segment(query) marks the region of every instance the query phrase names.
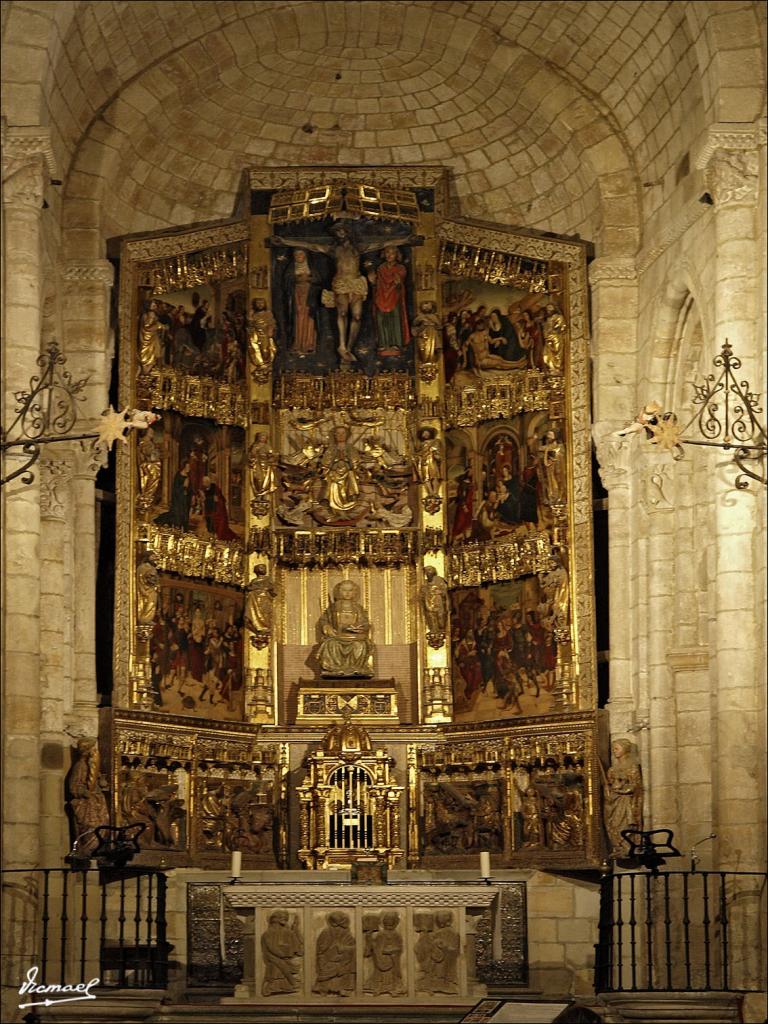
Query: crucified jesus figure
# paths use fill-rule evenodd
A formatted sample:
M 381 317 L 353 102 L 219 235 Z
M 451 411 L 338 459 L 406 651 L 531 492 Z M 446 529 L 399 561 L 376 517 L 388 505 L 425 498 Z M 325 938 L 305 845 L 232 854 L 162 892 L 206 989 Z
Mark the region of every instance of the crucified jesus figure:
M 396 242 L 391 236 L 380 237 L 358 245 L 354 240 L 347 225 L 338 220 L 330 229 L 335 241 L 330 244 L 272 236 L 271 245 L 289 247 L 330 255 L 335 261 L 335 272 L 331 285 L 337 317 L 339 341 L 338 353 L 343 364 L 353 362 L 356 358 L 352 350 L 358 337 L 362 317 L 363 303 L 367 297 L 369 284 L 366 276 L 360 272 L 360 257 Z M 397 244 L 412 244 L 420 239 L 413 236 L 397 240 Z

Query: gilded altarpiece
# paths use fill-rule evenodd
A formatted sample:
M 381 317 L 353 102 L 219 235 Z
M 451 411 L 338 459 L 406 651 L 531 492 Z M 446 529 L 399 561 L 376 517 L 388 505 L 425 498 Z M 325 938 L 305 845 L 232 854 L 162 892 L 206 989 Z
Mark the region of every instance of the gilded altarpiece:
M 298 866 L 298 786 L 309 780 L 308 761 L 332 723 L 356 721 L 392 759 L 403 837 L 388 855 L 391 865 L 469 866 L 487 849 L 497 865 L 587 866 L 601 861 L 599 810 L 594 795 L 596 730 L 585 245 L 448 217 L 448 173 L 440 167 L 251 169 L 237 218 L 221 225 L 125 241 L 121 256 L 120 406 L 154 410 L 157 419 L 118 453 L 118 574 L 111 762 L 115 821 L 144 820 L 143 860 L 221 866 L 239 849 L 247 866 Z

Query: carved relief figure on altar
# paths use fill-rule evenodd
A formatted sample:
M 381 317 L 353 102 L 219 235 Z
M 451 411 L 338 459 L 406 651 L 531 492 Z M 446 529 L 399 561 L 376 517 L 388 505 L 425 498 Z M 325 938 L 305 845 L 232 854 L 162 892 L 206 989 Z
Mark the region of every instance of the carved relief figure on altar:
M 200 852 L 226 854 L 234 850 L 240 850 L 244 855 L 268 866 L 275 865 L 274 839 L 275 813 L 271 786 L 254 777 L 244 778 L 245 772 L 240 770 L 240 778 L 232 778 L 215 768 L 209 768 L 205 773 L 199 772 L 196 781 L 196 847 Z
M 174 770 L 149 759 L 146 767 L 126 765 L 120 770 L 118 812 L 120 824 L 144 823 L 147 827 L 138 840 L 141 848 L 149 850 L 183 851 L 186 846 L 188 774 L 182 767 Z
M 410 246 L 414 241 L 405 222 L 395 221 L 383 223 L 361 217 L 281 227 L 281 233 L 272 236 L 274 309 L 278 310 L 279 344 L 278 368 L 323 374 L 340 367 L 370 374 L 385 370 L 402 370 L 413 365 L 410 343 L 410 322 L 414 314 L 410 281 Z
M 317 651 L 317 655 L 322 677 L 373 677 L 373 645 L 370 638 L 371 627 L 368 615 L 359 600 L 359 588 L 352 580 L 346 580 L 337 584 L 333 592 L 333 599 L 321 616 L 318 625 L 321 640 Z
M 546 714 L 553 709 L 558 666 L 552 593 L 543 590 L 537 577 L 527 577 L 519 580 L 475 588 L 462 588 L 451 592 L 452 615 L 451 620 L 455 720 L 468 722 Z
M 243 429 L 232 426 L 218 426 L 206 420 L 194 419 L 165 411 L 161 423 L 154 428 L 153 442 L 160 455 L 158 484 L 154 489 L 154 506 L 146 512 L 153 525 L 192 533 L 201 539 L 231 542 L 241 541 L 244 527 L 243 486 L 245 458 Z M 144 452 L 140 452 L 140 486 L 143 467 Z M 138 504 L 143 507 L 146 492 L 141 490 Z
M 280 476 L 277 513 L 283 524 L 290 527 L 315 527 L 380 526 L 400 529 L 411 524 L 413 517 L 414 480 L 408 457 L 408 438 L 405 414 L 400 410 L 349 410 L 319 415 L 299 412 L 283 414 L 279 462 Z
M 364 915 L 362 922 L 364 937 L 364 956 L 369 965 L 363 991 L 377 995 L 402 995 L 405 991 L 402 967 L 402 957 L 404 944 L 400 929 L 400 915 L 396 912 L 385 912 L 379 915 Z
M 144 300 L 139 322 L 139 362 L 142 374 L 157 370 L 172 369 L 188 375 L 209 377 L 232 385 L 241 382 L 245 375 L 246 327 L 246 293 L 242 281 L 223 281 L 156 296 Z
M 356 984 L 356 941 L 350 927 L 349 915 L 341 910 L 327 914 L 326 925 L 320 932 L 317 938 L 315 950 L 316 974 L 312 991 L 317 994 L 347 996 L 353 994 Z
M 460 938 L 455 928 L 453 912 L 449 911 L 441 911 L 435 914 L 422 912 L 414 914 L 414 928 L 419 936 L 415 944 L 415 952 L 418 969 L 416 980 L 416 991 L 431 994 L 455 994 L 458 990 L 458 961 L 460 953 Z
M 443 346 L 446 381 L 457 387 L 472 384 L 473 377 L 512 371 L 538 370 L 554 374 L 563 373 L 568 333 L 567 322 L 562 312 L 560 296 L 527 292 L 520 289 L 468 279 L 451 279 L 444 285 L 443 302 Z
M 503 849 L 502 810 L 503 790 L 500 780 L 451 780 L 444 778 L 424 786 L 425 814 L 424 818 L 425 854 L 462 855 L 480 851 L 499 852 Z
M 159 599 L 150 640 L 151 679 L 156 708 L 167 712 L 223 720 L 239 720 L 243 713 L 243 628 L 243 596 L 239 591 L 161 576 Z
M 582 764 L 579 759 L 550 757 L 536 764 L 519 765 L 514 771 L 512 780 L 513 842 L 515 852 L 520 853 L 536 850 L 554 852 L 582 851 L 586 835 L 585 800 L 585 779 Z
M 522 540 L 544 532 L 549 533 L 557 517 L 563 515 L 567 500 L 567 457 L 561 427 L 552 425 L 542 413 L 524 413 L 513 418 L 448 431 L 446 452 L 448 485 L 449 536 L 453 544 L 469 541 Z
M 268 926 L 262 934 L 260 942 L 264 973 L 262 981 L 261 991 L 263 996 L 277 995 L 298 992 L 300 985 L 301 965 L 304 948 L 298 922 L 298 915 L 279 910 L 270 913 Z

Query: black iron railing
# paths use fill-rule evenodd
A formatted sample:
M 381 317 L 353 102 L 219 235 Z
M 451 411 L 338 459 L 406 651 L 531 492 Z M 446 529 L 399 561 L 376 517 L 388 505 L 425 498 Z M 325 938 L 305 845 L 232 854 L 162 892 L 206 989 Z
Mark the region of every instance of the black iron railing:
M 697 871 L 629 871 L 607 875 L 601 882 L 599 937 L 596 947 L 595 988 L 599 992 L 655 991 L 659 992 L 696 991 L 734 992 L 757 991 L 765 989 L 765 967 L 761 960 L 761 930 L 765 912 L 766 874 L 757 872 Z
M 163 988 L 167 987 L 169 946 L 166 937 L 166 878 L 163 872 L 148 868 L 130 867 L 118 869 L 94 868 L 75 870 L 68 868 L 11 869 L 2 871 L 4 927 L 17 937 L 12 949 L 4 955 L 3 984 L 22 983 L 34 967 L 37 984 L 79 984 L 98 978 L 100 988 Z

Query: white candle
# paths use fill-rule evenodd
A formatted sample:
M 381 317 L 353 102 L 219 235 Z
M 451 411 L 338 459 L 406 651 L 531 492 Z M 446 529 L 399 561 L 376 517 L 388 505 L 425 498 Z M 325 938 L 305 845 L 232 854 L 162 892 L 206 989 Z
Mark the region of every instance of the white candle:
M 484 851 L 480 853 L 480 876 L 483 878 L 489 878 L 491 874 L 490 852 Z
M 231 878 L 239 878 L 241 874 L 242 853 L 239 851 L 233 851 L 231 861 Z

